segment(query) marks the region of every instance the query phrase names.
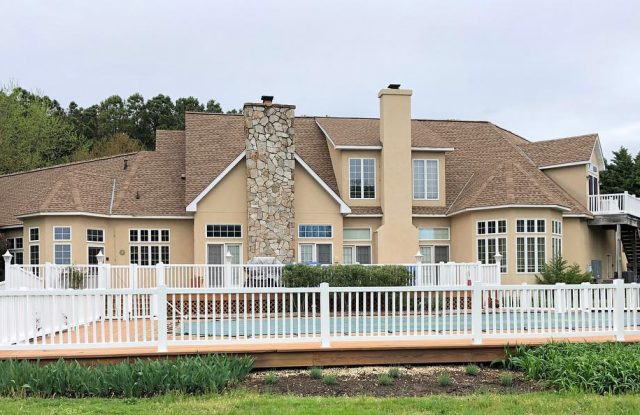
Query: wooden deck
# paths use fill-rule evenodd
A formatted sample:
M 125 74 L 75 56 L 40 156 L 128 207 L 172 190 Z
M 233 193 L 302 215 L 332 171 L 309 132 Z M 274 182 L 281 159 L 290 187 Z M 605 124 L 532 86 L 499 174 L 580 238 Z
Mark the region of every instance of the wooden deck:
M 56 360 L 60 358 L 74 359 L 86 364 L 101 362 L 115 362 L 130 358 L 173 358 L 177 356 L 217 353 L 255 356 L 257 368 L 331 366 L 409 364 L 433 364 L 456 363 L 487 363 L 505 356 L 505 347 L 514 347 L 516 343 L 503 340 L 485 340 L 482 345 L 474 345 L 468 340 L 441 340 L 415 341 L 386 339 L 379 341 L 333 341 L 330 348 L 322 348 L 319 342 L 296 344 L 207 345 L 203 346 L 177 346 L 169 347 L 167 352 L 161 353 L 154 347 L 120 348 L 116 347 L 54 350 L 30 350 L 0 351 L 0 359 L 24 359 L 45 362 Z M 602 342 L 615 340 L 610 336 L 584 338 L 576 337 L 565 340 L 574 342 Z M 539 345 L 551 340 L 547 338 L 531 338 L 518 341 L 517 345 Z M 640 336 L 627 336 L 625 342 L 640 342 Z

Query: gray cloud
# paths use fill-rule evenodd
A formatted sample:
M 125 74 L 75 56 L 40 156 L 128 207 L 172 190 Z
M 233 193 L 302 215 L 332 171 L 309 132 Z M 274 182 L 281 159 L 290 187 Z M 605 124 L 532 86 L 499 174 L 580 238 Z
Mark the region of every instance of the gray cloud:
M 413 114 L 416 118 L 487 119 L 533 140 L 595 132 L 600 133 L 606 154 L 622 145 L 640 152 L 640 24 L 640 1 L 529 1 L 424 1 L 420 2 L 328 1 L 308 3 L 281 0 L 277 2 L 166 2 L 162 1 L 102 2 L 4 2 L 0 39 L 0 81 L 16 81 L 25 88 L 41 90 L 67 104 L 72 99 L 86 106 L 115 93 L 125 96 L 137 91 L 148 97 L 165 92 L 173 97 L 193 95 L 202 99 L 215 98 L 226 108 L 235 108 L 266 93 L 274 94 L 277 101 L 297 104 L 299 114 L 377 116 L 377 89 L 393 81 L 414 89 Z

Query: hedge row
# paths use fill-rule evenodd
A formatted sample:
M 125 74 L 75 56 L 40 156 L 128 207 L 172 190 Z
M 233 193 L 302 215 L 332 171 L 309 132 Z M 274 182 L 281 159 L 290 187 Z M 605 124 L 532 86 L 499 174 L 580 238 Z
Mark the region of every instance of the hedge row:
M 407 266 L 393 265 L 368 266 L 358 265 L 339 265 L 325 266 L 296 264 L 294 265 L 288 265 L 284 267 L 282 279 L 285 287 L 314 287 L 323 282 L 327 282 L 330 286 L 339 287 L 405 286 L 410 285 L 413 277 Z

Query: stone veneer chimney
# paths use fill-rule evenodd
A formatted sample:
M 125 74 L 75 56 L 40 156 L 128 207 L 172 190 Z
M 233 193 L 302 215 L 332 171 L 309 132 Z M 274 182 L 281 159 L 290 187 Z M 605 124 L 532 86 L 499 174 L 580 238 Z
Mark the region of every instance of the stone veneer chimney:
M 244 105 L 243 111 L 245 119 L 248 217 L 248 259 L 259 256 L 275 257 L 280 261 L 289 262 L 294 260 L 294 243 L 295 221 L 294 200 L 295 134 L 293 125 L 295 105 L 272 104 L 273 97 L 263 97 L 263 103 L 248 103 Z

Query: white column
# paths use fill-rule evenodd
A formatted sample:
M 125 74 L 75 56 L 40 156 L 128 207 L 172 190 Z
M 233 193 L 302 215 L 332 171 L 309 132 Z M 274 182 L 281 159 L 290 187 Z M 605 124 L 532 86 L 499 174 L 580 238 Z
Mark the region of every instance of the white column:
M 7 250 L 2 256 L 4 260 L 4 265 L 5 285 L 8 289 L 12 289 L 13 287 L 12 275 L 10 275 L 11 269 L 11 263 L 12 257 L 11 253 Z
M 105 256 L 102 250 L 96 255 L 96 257 L 98 264 L 98 275 L 97 288 L 102 289 L 107 289 L 107 281 L 108 275 L 105 263 Z
M 503 258 L 501 254 L 498 252 L 494 255 L 496 263 L 497 270 L 495 275 L 497 283 L 501 283 L 501 266 Z M 496 246 L 496 251 L 498 250 L 498 246 Z
M 156 263 L 156 270 L 157 282 L 156 295 L 152 297 L 154 298 L 153 305 L 154 313 L 157 317 L 158 321 L 158 352 L 167 352 L 168 348 L 167 343 L 167 292 L 165 284 L 165 268 L 163 262 Z
M 614 316 L 613 327 L 615 335 L 616 341 L 624 341 L 624 332 L 625 310 L 625 288 L 624 281 L 620 279 L 613 280 L 614 290 L 614 304 L 613 302 Z
M 233 286 L 232 273 L 232 267 L 231 265 L 233 256 L 232 255 L 228 250 L 225 256 L 224 279 L 224 288 L 228 288 Z
M 566 292 L 565 288 L 566 284 L 564 283 L 556 283 L 554 292 L 555 308 L 556 313 L 561 313 L 565 312 L 565 300 Z
M 320 283 L 320 327 L 321 331 L 320 335 L 321 339 L 321 347 L 326 348 L 330 347 L 330 313 L 329 306 L 330 308 L 329 291 L 329 283 Z
M 482 344 L 482 287 L 483 283 L 478 281 L 472 281 L 472 319 L 471 326 L 472 330 L 473 344 Z
M 423 255 L 421 254 L 419 250 L 418 250 L 415 256 L 416 261 L 415 280 L 415 285 L 418 286 L 424 286 L 425 284 L 422 266 Z

